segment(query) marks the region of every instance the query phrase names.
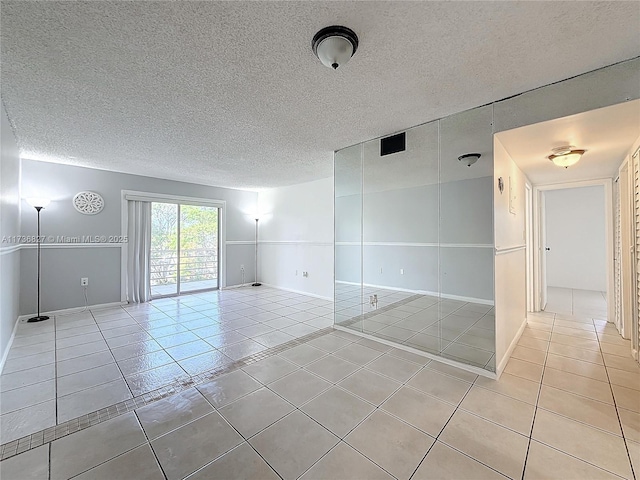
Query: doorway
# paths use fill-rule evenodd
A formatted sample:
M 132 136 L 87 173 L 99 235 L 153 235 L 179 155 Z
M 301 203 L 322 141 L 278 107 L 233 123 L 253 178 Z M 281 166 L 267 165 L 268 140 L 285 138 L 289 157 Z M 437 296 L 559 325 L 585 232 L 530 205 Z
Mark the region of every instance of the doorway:
M 611 203 L 611 180 L 597 181 L 536 187 L 537 195 L 538 222 L 536 226 L 538 243 L 537 247 L 539 275 L 539 310 L 568 315 L 581 315 L 606 320 L 610 317 L 608 296 L 612 291 L 609 284 L 612 279 L 612 240 L 609 233 L 613 231 L 610 209 Z
M 149 274 L 152 298 L 156 298 L 219 289 L 219 207 L 175 203 L 151 202 L 152 218 Z

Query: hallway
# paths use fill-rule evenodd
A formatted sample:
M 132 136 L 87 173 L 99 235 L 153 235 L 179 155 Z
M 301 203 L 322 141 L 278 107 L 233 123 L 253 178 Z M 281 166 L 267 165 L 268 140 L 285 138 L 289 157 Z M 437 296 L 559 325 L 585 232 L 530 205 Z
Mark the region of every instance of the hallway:
M 604 320 L 607 320 L 607 313 L 606 292 L 555 287 L 548 287 L 547 298 L 546 312 L 566 315 L 587 316 Z

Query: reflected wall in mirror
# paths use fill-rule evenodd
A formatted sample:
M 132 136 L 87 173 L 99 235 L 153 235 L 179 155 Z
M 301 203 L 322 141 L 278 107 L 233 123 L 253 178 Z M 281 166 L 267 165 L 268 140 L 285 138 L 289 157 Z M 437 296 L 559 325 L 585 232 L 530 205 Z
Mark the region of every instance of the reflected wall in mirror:
M 491 112 L 491 108 L 475 110 L 408 129 L 405 150 L 382 156 L 381 138 L 335 152 L 336 277 L 336 325 L 403 346 L 494 371 L 493 278 L 492 174 L 493 165 Z M 481 153 L 481 159 L 470 167 L 457 160 L 458 156 L 471 152 Z

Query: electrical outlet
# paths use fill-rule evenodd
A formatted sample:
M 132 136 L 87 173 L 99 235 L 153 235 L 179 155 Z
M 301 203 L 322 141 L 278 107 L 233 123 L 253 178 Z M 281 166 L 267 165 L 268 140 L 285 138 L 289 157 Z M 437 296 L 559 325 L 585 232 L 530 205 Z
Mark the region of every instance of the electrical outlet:
M 86 277 L 82 277 L 81 280 L 81 286 L 88 286 L 88 278 Z
M 304 271 L 302 273 L 303 277 L 306 277 L 304 278 L 308 277 L 308 272 Z
M 243 271 L 244 273 L 245 269 L 244 265 L 240 265 L 240 269 L 242 273 Z

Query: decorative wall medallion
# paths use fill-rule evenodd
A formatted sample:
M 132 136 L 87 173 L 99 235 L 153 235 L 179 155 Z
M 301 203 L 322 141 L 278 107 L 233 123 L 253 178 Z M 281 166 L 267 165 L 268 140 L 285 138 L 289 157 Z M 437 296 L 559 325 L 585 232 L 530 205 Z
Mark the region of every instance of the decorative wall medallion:
M 73 199 L 73 204 L 76 210 L 82 214 L 93 215 L 100 213 L 104 207 L 104 201 L 102 196 L 94 192 L 88 191 L 83 191 L 76 194 Z

